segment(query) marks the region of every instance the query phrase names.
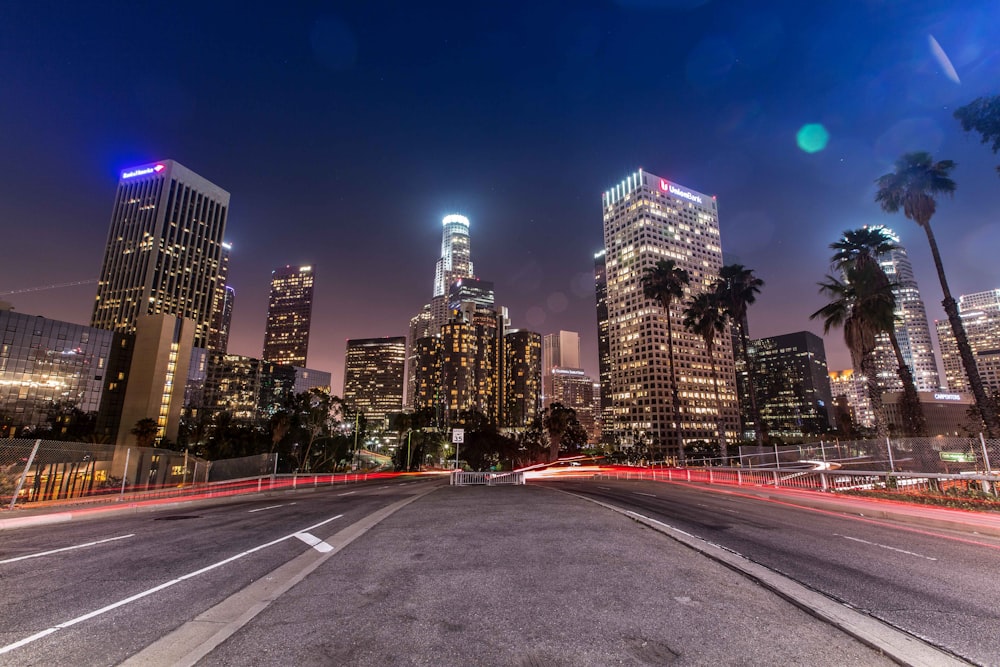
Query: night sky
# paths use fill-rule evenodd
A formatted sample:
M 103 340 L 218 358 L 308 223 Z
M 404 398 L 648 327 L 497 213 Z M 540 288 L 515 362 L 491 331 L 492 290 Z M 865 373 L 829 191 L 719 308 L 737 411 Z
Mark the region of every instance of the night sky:
M 118 175 L 126 166 L 173 158 L 232 193 L 226 238 L 234 245 L 230 281 L 237 293 L 230 352 L 254 356 L 261 354 L 270 271 L 277 266 L 311 264 L 317 276 L 309 367 L 333 371 L 333 390 L 341 393 L 346 338 L 406 335 L 409 318 L 430 300 L 444 214 L 459 212 L 471 218 L 471 248 L 477 276 L 496 283 L 497 301 L 509 307 L 512 325 L 546 334 L 562 329 L 581 332 L 586 371 L 598 376 L 592 257 L 602 247 L 601 192 L 639 168 L 718 197 L 723 247 L 768 283 L 749 316 L 753 338 L 822 327 L 807 316 L 823 304 L 815 286 L 828 270 L 829 245 L 845 229 L 884 222 L 897 231 L 909 253 L 931 318 L 942 318 L 941 295 L 924 235 L 901 214 L 886 217 L 873 202 L 874 182 L 904 151 L 921 150 L 958 162 L 956 198 L 941 202 L 934 223 L 954 295 L 1000 287 L 1000 182 L 994 167 L 1000 160 L 952 118 L 953 110 L 979 96 L 1000 94 L 1000 4 L 996 0 L 789 2 L 705 0 L 621 0 L 617 2 L 380 2 L 191 3 L 0 2 L 0 292 L 98 278 Z M 5 296 L 20 312 L 88 324 L 96 284 Z M 797 146 L 796 132 L 817 122 L 830 134 L 825 149 L 809 154 Z M 838 331 L 826 338 L 831 369 L 850 366 Z

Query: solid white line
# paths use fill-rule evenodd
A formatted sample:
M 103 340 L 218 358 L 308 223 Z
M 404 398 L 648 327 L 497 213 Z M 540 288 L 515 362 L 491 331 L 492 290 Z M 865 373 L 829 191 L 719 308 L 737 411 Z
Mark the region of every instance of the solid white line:
M 126 535 L 115 537 L 57 549 L 12 558 L 3 560 L 0 560 L 0 564 L 10 563 L 22 560 L 44 556 L 57 553 L 86 547 L 128 538 L 133 537 L 134 533 Z
M 658 497 L 654 494 L 645 493 L 639 492 L 633 492 L 633 494 L 638 495 L 652 497 Z
M 350 491 L 352 492 L 349 492 L 338 494 L 338 496 L 344 496 L 351 495 L 355 493 L 355 491 Z
M 610 487 L 597 486 L 598 489 L 606 490 L 610 490 Z
M 834 534 L 846 539 L 861 543 L 879 547 L 897 552 L 922 558 L 933 561 L 937 561 L 937 558 L 927 556 L 917 553 L 905 550 L 882 544 L 871 542 L 863 539 L 842 535 Z
M 248 513 L 253 513 L 266 510 L 283 507 L 289 505 L 293 505 L 296 503 L 288 503 L 275 505 L 249 510 Z
M 64 629 L 98 616 L 125 605 L 217 568 L 246 556 L 294 537 L 301 532 L 307 532 L 342 517 L 342 514 L 325 520 L 306 528 L 302 531 L 298 531 L 240 553 L 213 564 L 123 599 L 101 608 L 65 622 L 56 625 L 6 646 L 0 647 L 0 655 L 47 636 L 60 629 Z

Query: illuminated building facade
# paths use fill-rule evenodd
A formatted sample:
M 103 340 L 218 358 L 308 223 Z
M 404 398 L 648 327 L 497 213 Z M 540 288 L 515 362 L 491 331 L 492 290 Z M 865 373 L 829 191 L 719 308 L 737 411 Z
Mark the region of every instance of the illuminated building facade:
M 9 310 L 0 310 L 0 437 L 12 437 L 25 429 L 54 427 L 65 432 L 74 425 L 64 420 L 82 417 L 96 421 L 107 386 L 114 392 L 118 387 L 118 377 L 111 375 L 113 358 L 118 352 L 122 335 L 111 331 L 19 313 Z M 97 428 L 96 433 L 103 435 L 113 435 L 113 431 Z
M 492 307 L 492 283 L 484 281 L 475 281 L 469 232 L 470 222 L 466 216 L 451 213 L 443 218 L 441 254 L 436 264 L 432 299 L 410 322 L 407 374 L 408 379 L 407 404 L 415 410 L 417 403 L 416 375 L 418 363 L 416 341 L 425 337 L 439 335 L 443 325 L 453 317 L 452 301 L 461 303 L 463 295 L 475 302 L 487 302 Z M 467 282 L 453 294 L 453 287 L 459 282 L 470 278 L 476 282 Z
M 602 195 L 608 350 L 608 378 L 600 381 L 610 403 L 610 415 L 603 428 L 619 441 L 627 434 L 638 434 L 657 457 L 678 460 L 683 456 L 675 424 L 679 422 L 682 441 L 717 440 L 723 435 L 731 443 L 739 430 L 732 345 L 728 332 L 718 338 L 714 352 L 715 379 L 701 338 L 686 331 L 682 324 L 683 303 L 676 303 L 667 314 L 657 302 L 644 298 L 641 277 L 660 260 L 673 260 L 690 275 L 689 295 L 707 290 L 723 265 L 717 202 L 711 197 L 640 170 Z M 672 324 L 675 367 L 671 369 L 667 349 L 667 316 Z M 675 382 L 680 400 L 680 413 L 675 415 L 671 392 Z M 720 396 L 721 410 L 715 399 L 716 382 Z M 602 291 L 598 272 L 598 294 Z
M 371 428 L 388 429 L 388 418 L 390 414 L 403 412 L 404 375 L 406 356 L 406 337 L 387 337 L 370 339 L 352 339 L 347 341 L 343 401 L 353 412 L 363 414 Z
M 504 335 L 503 388 L 504 411 L 501 422 L 505 427 L 520 428 L 528 426 L 540 413 L 541 397 L 541 356 L 542 340 L 540 335 L 534 332 L 523 330 L 511 330 Z
M 587 432 L 589 441 L 595 443 L 598 437 L 595 428 L 597 423 L 593 409 L 594 401 L 594 383 L 592 378 L 588 377 L 582 369 L 553 367 L 550 372 L 552 380 L 552 394 L 549 398 L 549 406 L 553 403 L 559 403 L 565 407 L 573 409 L 579 422 Z
M 1000 288 L 961 296 L 958 300 L 959 313 L 974 356 L 977 368 L 987 394 L 1000 394 Z M 971 389 L 950 324 L 947 320 L 935 321 L 940 347 L 942 360 L 948 391 L 953 392 L 971 393 Z
M 231 244 L 224 243 L 219 276 L 216 287 L 217 292 L 212 324 L 210 332 L 208 349 L 224 352 L 228 351 L 228 343 L 232 318 L 232 314 L 235 298 L 235 290 L 227 284 L 228 279 L 231 249 Z
M 896 338 L 906 364 L 913 375 L 915 385 L 918 391 L 935 391 L 941 386 L 926 312 L 906 250 L 899 243 L 899 237 L 888 228 L 880 227 L 898 247 L 878 259 L 889 280 L 894 284 L 893 292 L 896 299 Z M 903 387 L 897 373 L 897 361 L 887 334 L 878 336 L 874 355 L 879 385 L 887 392 L 903 391 Z
M 578 332 L 564 331 L 545 335 L 542 344 L 543 374 L 543 408 L 560 399 L 555 397 L 553 386 L 553 368 L 571 368 L 575 369 L 580 367 L 580 340 Z
M 607 296 L 606 254 L 603 250 L 595 254 L 594 260 L 595 266 L 595 285 L 598 332 L 598 357 L 600 386 L 604 388 L 610 388 L 611 368 L 611 358 Z M 608 425 L 612 423 L 612 405 L 609 392 L 602 390 L 597 393 L 599 405 L 595 413 L 599 416 L 598 420 L 601 426 L 601 434 L 600 441 L 604 444 L 608 445 L 612 444 L 614 435 Z
M 313 297 L 314 275 L 311 266 L 295 267 L 287 266 L 273 270 L 268 308 L 263 355 L 265 361 L 301 367 L 306 367 Z
M 758 409 L 767 432 L 770 436 L 786 440 L 801 440 L 829 433 L 833 427 L 832 396 L 823 340 L 811 332 L 803 331 L 773 337 L 751 340 L 748 345 Z
M 167 314 L 194 321 L 194 342 L 200 347 L 208 346 L 216 307 L 220 307 L 220 276 L 224 270 L 223 241 L 230 199 L 229 193 L 174 161 L 165 160 L 125 170 L 120 174 L 91 323 L 94 327 L 130 334 L 135 333 L 138 318 L 146 315 Z
M 829 371 L 829 377 L 832 397 L 835 403 L 844 407 L 844 411 L 854 427 L 868 429 L 874 428 L 875 421 L 867 391 L 867 382 L 863 375 L 857 374 L 851 369 L 837 371 Z M 842 424 L 838 415 L 837 424 L 843 429 L 848 424 Z

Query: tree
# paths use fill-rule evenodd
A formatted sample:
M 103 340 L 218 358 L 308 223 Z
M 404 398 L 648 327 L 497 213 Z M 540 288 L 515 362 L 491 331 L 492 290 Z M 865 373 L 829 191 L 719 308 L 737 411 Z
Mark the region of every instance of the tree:
M 549 453 L 548 460 L 552 462 L 558 459 L 564 435 L 570 430 L 572 422 L 577 421 L 575 410 L 564 406 L 560 403 L 554 402 L 542 412 L 542 424 L 549 438 Z
M 830 303 L 810 315 L 810 319 L 823 318 L 824 334 L 836 327 L 843 327 L 845 343 L 850 351 L 853 367 L 867 378 L 867 391 L 874 415 L 877 436 L 881 439 L 888 435 L 881 394 L 873 357 L 876 336 L 881 330 L 873 313 L 881 309 L 893 312 L 895 305 L 890 291 L 888 296 L 891 301 L 886 301 L 885 293 L 869 293 L 866 289 L 872 282 L 866 283 L 863 277 L 857 275 L 859 269 L 853 268 L 846 274 L 844 282 L 828 274 L 825 282 L 819 283 L 821 293 L 830 298 Z M 871 269 L 863 269 L 867 274 Z
M 951 159 L 934 162 L 930 154 L 924 152 L 906 153 L 896 161 L 894 171 L 878 178 L 875 200 L 886 213 L 895 213 L 902 210 L 905 216 L 918 224 L 926 234 L 944 297 L 942 304 L 947 315 L 973 395 L 988 436 L 992 438 L 1000 435 L 996 414 L 989 397 L 986 393 L 955 301 L 950 291 L 939 250 L 930 222 L 936 210 L 936 195 L 953 195 L 956 185 L 949 175 L 955 164 Z
M 670 368 L 673 416 L 676 430 L 676 450 L 683 464 L 684 456 L 682 426 L 680 411 L 680 400 L 678 391 L 673 346 L 672 325 L 670 310 L 673 303 L 682 299 L 686 288 L 690 282 L 690 276 L 685 270 L 677 266 L 675 260 L 660 260 L 654 266 L 646 268 L 641 278 L 644 297 L 658 302 L 664 312 L 667 328 L 668 357 Z
M 757 405 L 752 365 L 749 360 L 748 343 L 749 332 L 747 310 L 755 302 L 756 296 L 764 285 L 763 281 L 755 276 L 753 271 L 740 264 L 731 264 L 722 267 L 718 278 L 714 284 L 714 290 L 725 306 L 728 317 L 738 331 L 740 340 L 739 365 L 745 373 L 745 384 L 750 401 L 750 416 L 754 425 L 755 440 L 758 446 L 762 445 L 764 440 L 764 432 Z
M 129 433 L 136 438 L 137 447 L 153 447 L 159 429 L 156 420 L 149 418 L 144 418 L 137 421 Z
M 967 132 L 972 131 L 979 132 L 981 139 L 981 143 L 986 144 L 992 142 L 991 149 L 994 154 L 1000 151 L 1000 96 L 977 98 L 970 103 L 957 109 L 953 114 L 956 119 L 960 121 L 963 130 Z M 1000 174 L 1000 164 L 996 168 Z
M 725 424 L 721 421 L 722 407 L 719 389 L 719 381 L 714 358 L 715 337 L 724 333 L 728 320 L 726 308 L 718 292 L 710 291 L 696 295 L 690 299 L 683 313 L 683 324 L 688 330 L 702 338 L 710 364 L 716 407 L 716 428 L 719 437 L 720 449 L 724 464 L 728 464 L 728 451 L 725 436 Z
M 897 375 L 903 387 L 901 410 L 907 434 L 913 436 L 927 436 L 926 421 L 911 371 L 904 358 L 896 335 L 895 296 L 894 290 L 897 286 L 890 281 L 878 259 L 898 247 L 883 227 L 875 226 L 845 231 L 840 239 L 829 246 L 835 252 L 832 258 L 832 266 L 838 270 L 854 284 L 855 292 L 871 296 L 855 300 L 855 307 L 869 309 L 862 316 L 870 319 L 882 337 L 889 342 L 896 360 Z

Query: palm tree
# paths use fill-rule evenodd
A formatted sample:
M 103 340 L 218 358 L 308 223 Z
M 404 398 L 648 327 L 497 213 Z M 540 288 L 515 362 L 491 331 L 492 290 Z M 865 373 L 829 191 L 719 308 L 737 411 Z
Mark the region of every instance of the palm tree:
M 894 312 L 895 304 L 891 292 L 879 292 L 869 289 L 872 284 L 870 269 L 866 269 L 868 282 L 858 274 L 859 269 L 853 268 L 848 271 L 844 282 L 827 274 L 825 282 L 819 283 L 821 293 L 830 298 L 830 303 L 810 315 L 810 319 L 823 318 L 824 335 L 837 326 L 844 329 L 844 340 L 851 354 L 853 367 L 865 376 L 867 381 L 867 391 L 874 415 L 876 435 L 883 440 L 888 434 L 880 388 L 878 384 L 873 355 L 876 336 L 881 330 L 877 321 L 881 317 L 872 313 Z
M 136 437 L 137 446 L 142 447 L 153 447 L 156 437 L 159 431 L 159 428 L 156 420 L 152 418 L 144 418 L 137 421 L 129 433 Z
M 720 450 L 724 465 L 728 465 L 728 451 L 725 436 L 725 424 L 721 421 L 722 407 L 719 389 L 719 383 L 713 353 L 717 334 L 723 334 L 728 320 L 726 307 L 716 291 L 708 291 L 691 298 L 684 311 L 683 318 L 684 326 L 693 333 L 702 337 L 710 364 L 717 413 L 716 418 L 716 428 L 719 434 Z
M 740 340 L 739 357 L 746 374 L 745 382 L 750 400 L 750 417 L 754 423 L 755 440 L 758 446 L 763 444 L 764 437 L 763 426 L 758 412 L 752 367 L 749 360 L 748 347 L 748 326 L 747 309 L 756 301 L 756 296 L 764 285 L 764 281 L 756 277 L 751 269 L 746 268 L 740 264 L 730 264 L 722 267 L 713 288 L 725 306 L 730 321 L 738 328 Z
M 550 449 L 548 460 L 552 462 L 558 460 L 563 437 L 570 428 L 572 422 L 576 420 L 575 410 L 564 406 L 560 403 L 554 402 L 543 411 L 542 423 L 549 436 Z
M 685 288 L 690 282 L 689 274 L 683 269 L 677 266 L 675 260 L 660 260 L 654 266 L 646 268 L 641 278 L 644 297 L 657 301 L 663 309 L 667 327 L 668 357 L 670 368 L 673 416 L 676 431 L 677 451 L 682 465 L 684 461 L 682 426 L 680 414 L 680 401 L 678 391 L 673 349 L 672 324 L 670 308 L 673 303 L 683 298 Z
M 990 400 L 984 389 L 958 310 L 957 304 L 950 291 L 937 244 L 930 222 L 936 210 L 936 195 L 953 195 L 957 184 L 948 176 L 956 164 L 950 160 L 934 161 L 930 154 L 924 152 L 906 153 L 895 162 L 895 170 L 876 179 L 878 190 L 874 199 L 886 213 L 897 213 L 901 208 L 906 218 L 914 221 L 924 230 L 928 240 L 944 297 L 942 304 L 947 315 L 980 416 L 989 437 L 997 437 L 1000 432 L 997 422 L 997 416 Z
M 893 290 L 898 286 L 891 282 L 877 259 L 898 247 L 883 226 L 877 226 L 845 231 L 840 239 L 829 246 L 835 252 L 832 258 L 832 266 L 846 276 L 852 275 L 854 283 L 866 278 L 870 284 L 854 286 L 873 295 L 867 302 L 874 306 L 866 315 L 880 331 L 879 335 L 887 339 L 893 350 L 897 366 L 896 372 L 903 388 L 901 409 L 907 433 L 912 436 L 927 436 L 926 421 L 911 371 L 904 358 L 896 334 L 896 312 L 889 312 L 886 308 L 890 298 L 895 309 L 895 294 Z

